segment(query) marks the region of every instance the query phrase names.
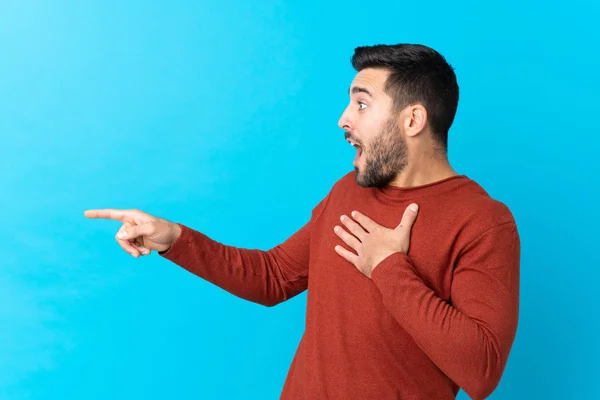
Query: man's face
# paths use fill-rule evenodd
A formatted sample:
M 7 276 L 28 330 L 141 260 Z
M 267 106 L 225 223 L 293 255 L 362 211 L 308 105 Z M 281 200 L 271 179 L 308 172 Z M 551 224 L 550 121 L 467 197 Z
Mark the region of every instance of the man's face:
M 403 170 L 407 163 L 408 150 L 403 130 L 398 122 L 399 118 L 398 114 L 393 112 L 393 99 L 384 92 L 385 81 L 389 73 L 385 70 L 368 68 L 360 71 L 354 79 L 350 88 L 350 103 L 343 113 L 338 124 L 345 132 L 345 139 L 357 146 L 357 156 L 353 164 L 357 173 L 356 178 L 357 183 L 363 187 L 382 187 L 389 183 Z

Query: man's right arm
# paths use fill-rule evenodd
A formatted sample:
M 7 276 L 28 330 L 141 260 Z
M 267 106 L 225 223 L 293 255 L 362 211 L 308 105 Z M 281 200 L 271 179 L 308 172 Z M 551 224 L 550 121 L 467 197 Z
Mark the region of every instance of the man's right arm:
M 303 227 L 282 243 L 266 251 L 255 249 L 245 249 L 223 244 L 181 223 L 177 223 L 181 230 L 179 237 L 168 250 L 158 254 L 194 274 L 241 298 L 267 306 L 273 306 L 289 299 L 307 289 L 309 266 L 310 242 L 313 227 L 324 210 L 329 197 L 329 194 L 313 209 L 311 218 Z

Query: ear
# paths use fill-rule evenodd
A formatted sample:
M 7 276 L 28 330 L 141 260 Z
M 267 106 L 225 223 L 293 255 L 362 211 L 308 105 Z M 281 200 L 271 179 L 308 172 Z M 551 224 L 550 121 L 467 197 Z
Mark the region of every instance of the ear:
M 410 106 L 405 109 L 406 115 L 404 119 L 404 128 L 406 136 L 411 137 L 417 136 L 420 132 L 424 130 L 427 122 L 427 111 L 423 105 L 419 104 L 414 105 Z

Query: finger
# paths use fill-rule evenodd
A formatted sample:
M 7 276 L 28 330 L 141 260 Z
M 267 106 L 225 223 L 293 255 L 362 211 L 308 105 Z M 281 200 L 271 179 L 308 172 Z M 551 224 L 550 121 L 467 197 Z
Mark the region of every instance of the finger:
M 402 218 L 400 223 L 395 230 L 402 230 L 406 229 L 410 230 L 412 227 L 416 219 L 418 211 L 418 205 L 414 203 L 408 206 L 405 210 Z
M 134 225 L 127 223 L 124 224 L 125 228 L 119 232 L 119 239 L 128 241 L 134 245 L 137 248 L 141 255 L 147 255 L 151 254 L 151 249 L 143 247 L 144 242 L 142 237 L 151 235 L 156 232 L 156 226 L 151 222 L 139 225 Z
M 347 216 L 343 214 L 340 218 L 340 219 L 344 225 L 348 228 L 348 230 L 362 242 L 364 238 L 367 233 L 363 227 L 353 220 Z
M 363 227 L 367 230 L 366 231 L 370 233 L 374 231 L 378 228 L 382 227 L 382 226 L 378 224 L 370 218 L 363 214 L 357 211 L 353 211 L 351 214 L 354 219 Z
M 132 240 L 129 240 L 129 243 L 139 251 L 141 256 L 149 255 L 151 251 L 150 249 L 144 247 L 144 244 L 143 237 L 139 236 Z M 122 225 L 124 226 L 124 230 L 128 229 L 133 226 L 133 224 L 126 222 Z
M 355 237 L 347 232 L 346 230 L 339 226 L 335 226 L 334 231 L 338 237 L 342 238 L 341 239 L 358 253 L 358 249 L 360 248 L 361 242 Z
M 119 238 L 119 235 L 125 227 L 125 225 L 123 225 L 119 231 L 117 233 L 116 237 L 115 237 L 119 245 L 127 252 L 131 255 L 137 258 L 140 254 L 140 251 L 128 240 L 124 240 Z
M 150 249 L 143 246 L 143 244 L 139 243 L 136 241 L 132 242 L 130 241 L 137 250 L 139 251 L 141 256 L 145 256 L 150 254 L 151 252 L 151 250 Z
M 341 256 L 351 263 L 355 266 L 357 266 L 358 259 L 358 255 L 355 254 L 344 248 L 343 246 L 339 245 L 335 246 L 335 251 Z
M 146 223 L 138 225 L 133 225 L 123 228 L 119 234 L 119 239 L 128 240 L 133 240 L 139 237 L 145 236 L 149 236 L 155 233 L 156 231 L 155 225 L 151 221 L 150 223 Z
M 103 209 L 93 209 L 84 211 L 84 216 L 88 218 L 95 219 L 99 218 L 115 220 L 121 221 L 134 222 L 135 212 L 134 210 Z
M 141 255 L 144 256 L 150 254 L 151 250 L 148 248 L 144 247 L 143 240 L 143 238 L 139 237 L 137 238 L 129 241 L 133 246 L 137 248 Z

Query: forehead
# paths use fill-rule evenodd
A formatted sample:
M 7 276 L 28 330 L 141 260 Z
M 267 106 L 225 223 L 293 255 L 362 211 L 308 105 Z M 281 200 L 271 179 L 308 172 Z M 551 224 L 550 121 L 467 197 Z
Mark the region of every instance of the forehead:
M 355 87 L 368 90 L 375 98 L 384 94 L 385 82 L 389 74 L 388 70 L 371 68 L 367 68 L 358 72 L 353 81 L 349 90 L 351 95 Z

